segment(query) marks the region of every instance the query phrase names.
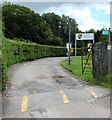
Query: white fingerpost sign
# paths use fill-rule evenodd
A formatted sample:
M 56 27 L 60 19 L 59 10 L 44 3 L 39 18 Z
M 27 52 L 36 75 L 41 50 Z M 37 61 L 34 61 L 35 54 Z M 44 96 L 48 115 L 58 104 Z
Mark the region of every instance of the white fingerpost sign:
M 108 50 L 111 50 L 111 45 L 109 45 L 107 46 Z
M 69 52 L 69 43 L 66 43 L 66 47 L 68 50 Z M 70 43 L 70 48 L 72 48 L 72 43 Z
M 83 40 L 92 40 L 94 44 L 94 33 L 76 33 L 75 36 L 75 57 L 77 54 L 77 49 L 76 51 L 77 47 L 77 40 L 80 40 L 78 41 Z

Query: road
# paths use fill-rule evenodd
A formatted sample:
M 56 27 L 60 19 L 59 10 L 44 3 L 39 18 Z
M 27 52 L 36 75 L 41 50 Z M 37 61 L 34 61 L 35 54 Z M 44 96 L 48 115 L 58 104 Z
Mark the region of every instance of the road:
M 109 118 L 110 116 L 110 91 L 106 89 L 102 88 L 98 86 L 88 84 L 85 82 L 79 79 L 77 79 L 66 70 L 60 65 L 60 62 L 66 58 L 63 57 L 55 57 L 51 58 L 48 58 L 40 59 L 33 61 L 29 62 L 25 62 L 11 66 L 7 74 L 9 82 L 8 83 L 6 92 L 7 94 L 3 99 L 2 107 L 3 106 L 2 112 L 3 118 Z

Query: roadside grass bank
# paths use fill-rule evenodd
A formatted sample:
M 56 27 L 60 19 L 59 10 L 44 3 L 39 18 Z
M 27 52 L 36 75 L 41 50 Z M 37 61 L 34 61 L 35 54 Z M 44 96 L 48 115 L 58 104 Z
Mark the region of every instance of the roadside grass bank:
M 2 51 L 0 49 L 0 56 L 2 56 Z
M 99 85 L 100 86 L 110 89 L 112 89 L 112 72 L 110 75 L 104 76 L 100 76 L 96 79 L 93 77 L 92 72 L 85 73 L 82 75 L 81 57 L 71 57 L 71 63 L 72 64 L 68 65 L 68 59 L 63 60 L 61 63 L 61 65 L 65 68 L 71 73 L 77 77 L 91 84 Z

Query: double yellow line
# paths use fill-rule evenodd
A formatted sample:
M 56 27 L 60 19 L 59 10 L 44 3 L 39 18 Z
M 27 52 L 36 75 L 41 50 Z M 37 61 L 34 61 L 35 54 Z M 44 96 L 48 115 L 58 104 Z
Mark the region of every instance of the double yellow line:
M 84 88 L 87 90 L 95 97 L 97 98 L 98 97 L 93 91 L 88 88 Z
M 28 107 L 28 96 L 23 96 L 22 99 L 21 112 L 26 112 Z
M 23 96 L 22 98 L 21 111 L 22 112 L 26 112 L 28 108 L 28 96 Z M 64 92 L 60 90 L 59 92 L 62 96 L 63 102 L 65 103 L 69 103 L 69 100 Z M 87 90 L 95 97 L 97 98 L 98 97 L 93 91 L 88 88 L 84 88 Z
M 21 111 L 22 112 L 26 112 L 28 108 L 28 96 L 23 96 L 22 98 Z M 64 103 L 68 103 L 69 101 L 69 100 L 66 95 L 63 91 L 59 91 L 60 94 L 62 94 L 62 98 Z
M 69 101 L 69 100 L 66 95 L 63 91 L 59 91 L 60 94 L 62 94 L 62 98 L 64 103 L 68 103 Z

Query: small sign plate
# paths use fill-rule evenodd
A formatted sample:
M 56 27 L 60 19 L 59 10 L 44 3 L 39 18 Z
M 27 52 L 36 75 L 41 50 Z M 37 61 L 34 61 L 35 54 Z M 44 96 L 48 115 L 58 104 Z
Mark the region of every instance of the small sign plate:
M 102 33 L 104 34 L 102 35 L 108 35 L 109 34 L 108 30 L 104 30 Z
M 110 50 L 111 50 L 111 44 L 110 46 L 109 44 L 107 49 Z
M 66 47 L 69 51 L 69 43 L 66 43 Z M 70 48 L 72 48 L 72 43 L 70 43 Z
M 70 52 L 73 53 L 74 49 L 72 48 L 71 47 Z

